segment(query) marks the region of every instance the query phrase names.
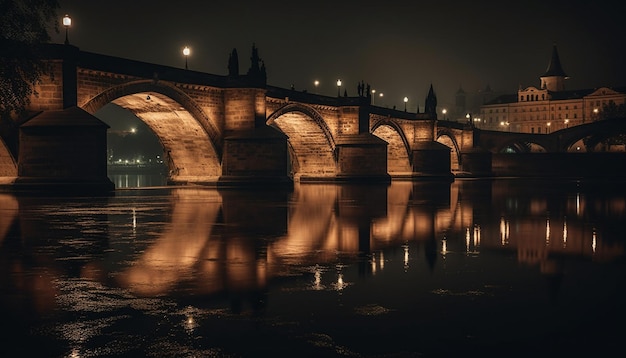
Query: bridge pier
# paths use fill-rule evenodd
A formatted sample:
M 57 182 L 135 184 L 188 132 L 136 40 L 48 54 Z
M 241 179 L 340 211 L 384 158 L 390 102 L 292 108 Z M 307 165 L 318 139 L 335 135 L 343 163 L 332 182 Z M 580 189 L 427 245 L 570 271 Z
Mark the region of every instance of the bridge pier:
M 413 144 L 411 154 L 411 162 L 412 170 L 411 179 L 434 179 L 453 180 L 453 176 L 451 170 L 450 148 L 443 144 L 433 141 L 420 141 Z
M 353 181 L 375 183 L 389 183 L 391 178 L 387 171 L 387 142 L 377 137 L 370 133 L 362 133 L 358 134 L 338 137 L 336 147 L 336 173 L 335 180 L 338 182 L 348 182 Z
M 107 176 L 106 147 L 106 133 L 109 126 L 80 108 L 76 107 L 72 107 L 62 110 L 44 111 L 22 124 L 19 130 L 19 143 L 18 176 L 12 185 L 15 190 L 39 190 L 57 193 L 84 193 L 93 194 L 110 192 L 114 189 L 114 185 Z
M 257 185 L 274 185 L 278 186 L 293 185 L 293 181 L 289 176 L 288 164 L 289 152 L 288 154 L 287 136 L 271 127 L 265 126 L 246 131 L 241 131 L 229 136 L 224 139 L 224 148 L 222 162 L 222 174 L 218 180 L 218 187 Z
M 476 176 L 480 177 L 491 176 L 493 175 L 492 166 L 492 153 L 488 151 L 477 148 L 472 148 L 460 153 L 461 169 L 462 173 L 458 176 Z

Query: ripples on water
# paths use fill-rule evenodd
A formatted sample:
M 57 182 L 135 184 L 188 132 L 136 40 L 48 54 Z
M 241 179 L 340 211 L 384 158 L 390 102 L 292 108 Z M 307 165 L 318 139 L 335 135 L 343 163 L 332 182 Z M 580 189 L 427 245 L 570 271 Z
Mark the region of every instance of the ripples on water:
M 344 356 L 349 357 L 396 357 L 466 355 L 493 356 L 549 356 L 584 353 L 600 354 L 621 348 L 626 297 L 625 241 L 626 195 L 622 184 L 503 180 L 459 180 L 453 183 L 395 182 L 390 186 L 300 185 L 289 191 L 214 190 L 200 187 L 123 189 L 106 198 L 0 195 L 0 297 L 3 334 L 0 356 L 93 357 L 128 356 L 170 357 Z

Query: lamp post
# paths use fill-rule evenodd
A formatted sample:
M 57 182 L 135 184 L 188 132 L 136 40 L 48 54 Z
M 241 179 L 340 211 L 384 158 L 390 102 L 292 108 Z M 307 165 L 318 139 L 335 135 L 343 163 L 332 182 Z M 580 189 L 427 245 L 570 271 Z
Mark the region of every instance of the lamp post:
M 338 93 L 337 91 L 337 96 L 340 97 L 340 90 L 342 83 L 341 79 L 338 79 L 336 85 L 337 83 Z
M 187 46 L 185 46 L 183 50 L 183 54 L 185 57 L 185 69 L 188 69 L 188 57 L 190 54 L 190 48 Z
M 71 25 L 72 20 L 70 16 L 67 14 L 63 17 L 62 21 L 63 25 L 65 28 L 65 44 L 68 45 L 69 43 L 69 38 L 68 36 L 69 28 Z
M 317 95 L 318 91 L 317 90 L 319 85 L 319 81 L 317 80 L 314 81 L 315 92 Z
M 371 91 L 372 97 L 371 95 L 372 99 L 372 105 L 374 105 L 375 99 L 375 95 L 376 91 L 377 90 L 373 89 Z
M 403 100 L 404 102 L 404 109 L 405 113 L 407 111 L 407 107 L 408 97 L 405 96 Z
M 446 120 L 447 109 L 443 108 L 445 109 L 442 109 L 443 120 Z

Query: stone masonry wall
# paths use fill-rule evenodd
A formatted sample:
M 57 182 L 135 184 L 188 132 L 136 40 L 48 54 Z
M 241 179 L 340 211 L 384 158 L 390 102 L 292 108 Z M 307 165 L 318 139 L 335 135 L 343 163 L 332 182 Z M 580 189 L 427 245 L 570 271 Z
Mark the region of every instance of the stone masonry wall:
M 29 109 L 33 111 L 56 110 L 63 109 L 63 81 L 62 60 L 50 60 L 49 65 L 50 73 L 42 76 L 39 83 L 34 87 L 36 94 L 31 95 Z

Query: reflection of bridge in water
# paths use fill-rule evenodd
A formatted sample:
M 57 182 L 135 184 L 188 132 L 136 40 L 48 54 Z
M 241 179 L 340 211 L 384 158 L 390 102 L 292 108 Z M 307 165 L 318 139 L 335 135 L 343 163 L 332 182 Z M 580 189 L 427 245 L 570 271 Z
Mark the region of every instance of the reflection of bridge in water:
M 44 77 L 38 87 L 39 97 L 32 97 L 31 109 L 36 116 L 22 119 L 18 132 L 6 134 L 0 148 L 0 177 L 17 186 L 68 183 L 109 187 L 111 183 L 106 176 L 106 126 L 93 116 L 105 105 L 113 103 L 130 111 L 150 127 L 163 145 L 171 183 L 197 183 L 223 185 L 289 183 L 293 181 L 387 181 L 394 179 L 451 178 L 453 172 L 481 176 L 494 174 L 490 155 L 506 149 L 522 152 L 540 148 L 544 151 L 561 153 L 576 148 L 592 152 L 606 138 L 626 131 L 625 120 L 586 125 L 546 135 L 517 134 L 481 131 L 471 126 L 437 120 L 435 94 L 426 98 L 428 112 L 414 113 L 373 106 L 369 92 L 353 97 L 329 97 L 270 86 L 258 65 L 262 62 L 254 48 L 250 70 L 247 75 L 239 75 L 238 70 L 225 76 L 202 73 L 85 52 L 68 45 L 49 45 L 44 59 L 49 60 L 55 76 Z M 624 162 L 623 157 L 615 159 L 602 157 L 610 168 Z M 536 171 L 563 160 L 551 158 Z M 516 171 L 527 174 L 527 165 Z M 515 157 L 508 156 L 504 161 L 515 161 Z
M 100 259 L 82 263 L 83 273 L 98 272 L 100 277 L 113 277 L 122 286 L 142 295 L 162 295 L 182 285 L 199 295 L 217 295 L 227 292 L 255 291 L 267 286 L 271 280 L 290 275 L 288 267 L 326 265 L 371 261 L 366 271 L 379 270 L 386 251 L 404 247 L 407 260 L 422 254 L 432 270 L 440 260 L 451 254 L 478 255 L 485 250 L 515 250 L 520 262 L 539 266 L 547 275 L 558 271 L 560 257 L 567 257 L 597 260 L 611 260 L 624 254 L 622 224 L 626 208 L 626 201 L 613 193 L 588 195 L 574 186 L 557 188 L 545 181 L 532 194 L 516 189 L 515 182 L 458 181 L 453 183 L 395 182 L 390 186 L 343 186 L 324 184 L 298 185 L 294 191 L 223 191 L 189 188 L 173 189 L 164 202 L 138 201 L 104 206 L 99 217 L 117 228 L 95 230 L 126 236 L 136 244 L 146 246 L 127 258 L 128 266 L 105 273 Z M 2 199 L 7 212 L 0 223 L 0 233 L 6 234 L 20 212 L 37 211 L 38 202 L 4 195 Z M 119 255 L 126 251 L 118 241 L 113 254 Z M 93 252 L 82 256 L 104 256 L 104 263 L 109 253 Z M 24 242 L 33 242 L 27 229 L 22 233 Z M 416 245 L 418 252 L 408 252 L 407 244 Z M 89 223 L 90 213 L 76 213 Z M 45 230 L 46 222 L 35 225 Z M 71 238 L 64 245 L 72 246 Z

